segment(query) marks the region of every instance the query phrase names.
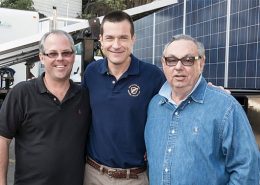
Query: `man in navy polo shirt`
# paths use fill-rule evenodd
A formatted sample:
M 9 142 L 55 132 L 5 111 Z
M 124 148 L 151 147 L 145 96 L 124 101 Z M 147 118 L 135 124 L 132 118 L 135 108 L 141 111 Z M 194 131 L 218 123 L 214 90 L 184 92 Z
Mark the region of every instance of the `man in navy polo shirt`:
M 123 185 L 127 184 L 136 185 L 148 185 L 148 180 L 146 170 L 145 155 L 144 130 L 147 114 L 147 106 L 153 96 L 158 93 L 159 89 L 165 81 L 165 77 L 159 68 L 151 64 L 140 61 L 136 57 L 131 54 L 135 38 L 133 21 L 129 15 L 121 11 L 115 11 L 106 15 L 102 21 L 100 39 L 103 52 L 107 58 L 90 63 L 85 72 L 84 77 L 83 85 L 89 89 L 91 109 L 92 109 L 92 124 L 90 128 L 89 140 L 87 149 L 88 155 L 85 174 L 85 185 L 110 185 L 118 184 Z

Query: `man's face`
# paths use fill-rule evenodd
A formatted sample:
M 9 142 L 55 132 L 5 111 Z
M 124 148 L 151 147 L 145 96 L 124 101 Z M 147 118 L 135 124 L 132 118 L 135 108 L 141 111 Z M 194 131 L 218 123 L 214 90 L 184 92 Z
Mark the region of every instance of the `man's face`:
M 73 52 L 72 51 L 71 45 L 68 39 L 63 35 L 55 34 L 50 34 L 46 39 L 44 46 L 45 52 L 44 54 L 40 54 L 40 59 L 43 64 L 44 64 L 45 68 L 45 77 L 46 77 L 55 81 L 63 81 L 69 79 L 75 58 L 75 56 Z
M 184 66 L 179 60 L 178 63 L 174 66 L 167 66 L 164 58 L 162 58 L 162 62 L 163 70 L 167 79 L 168 83 L 172 86 L 173 90 L 173 91 L 186 92 L 191 92 L 199 77 L 203 70 L 205 60 L 203 56 L 201 59 L 195 60 L 193 65 L 189 66 Z M 194 57 L 199 56 L 198 50 L 196 45 L 191 41 L 185 40 L 179 40 L 172 42 L 166 49 L 164 55 L 164 57 L 171 57 L 180 59 L 184 57 Z
M 129 22 L 125 20 L 124 21 L 118 22 L 105 22 L 103 26 L 103 35 L 100 35 L 100 39 L 102 50 L 104 54 L 107 58 L 109 63 L 116 65 L 124 64 L 125 63 L 130 62 L 130 54 L 131 54 L 135 39 L 135 37 L 131 35 L 130 31 L 131 27 Z

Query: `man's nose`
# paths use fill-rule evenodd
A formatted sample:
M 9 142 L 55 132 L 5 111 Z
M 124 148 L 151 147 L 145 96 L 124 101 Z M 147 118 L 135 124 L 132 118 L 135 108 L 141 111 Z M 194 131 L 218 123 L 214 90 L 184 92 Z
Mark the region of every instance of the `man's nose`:
M 112 46 L 115 48 L 119 48 L 121 44 L 120 45 L 120 40 L 119 39 L 115 39 L 113 42 Z
M 183 65 L 181 61 L 182 60 L 178 60 L 178 61 L 175 67 L 176 68 L 178 69 L 183 67 Z
M 60 60 L 64 58 L 62 53 L 58 53 L 58 55 L 56 59 L 56 60 Z

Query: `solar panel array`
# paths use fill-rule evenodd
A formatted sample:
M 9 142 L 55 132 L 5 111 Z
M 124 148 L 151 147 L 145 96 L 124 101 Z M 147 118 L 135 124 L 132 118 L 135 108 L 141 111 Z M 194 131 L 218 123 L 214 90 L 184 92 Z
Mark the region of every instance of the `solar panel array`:
M 215 84 L 231 88 L 245 88 L 260 89 L 260 0 L 181 0 L 172 6 L 167 7 L 141 19 L 135 21 L 135 26 L 137 38 L 134 50 L 134 55 L 147 62 L 149 62 L 161 67 L 160 58 L 165 44 L 170 41 L 173 35 L 185 33 L 196 38 L 205 45 L 206 53 L 206 63 L 203 74 L 204 77 Z

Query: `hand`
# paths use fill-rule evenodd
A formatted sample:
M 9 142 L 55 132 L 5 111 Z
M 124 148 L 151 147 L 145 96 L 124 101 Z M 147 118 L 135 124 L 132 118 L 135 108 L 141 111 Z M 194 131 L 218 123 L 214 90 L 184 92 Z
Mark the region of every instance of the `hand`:
M 226 90 L 223 86 L 216 86 L 214 85 L 210 82 L 208 82 L 208 85 L 211 86 L 216 87 L 224 91 L 228 94 L 231 94 L 231 90 L 230 92 L 227 88 Z

